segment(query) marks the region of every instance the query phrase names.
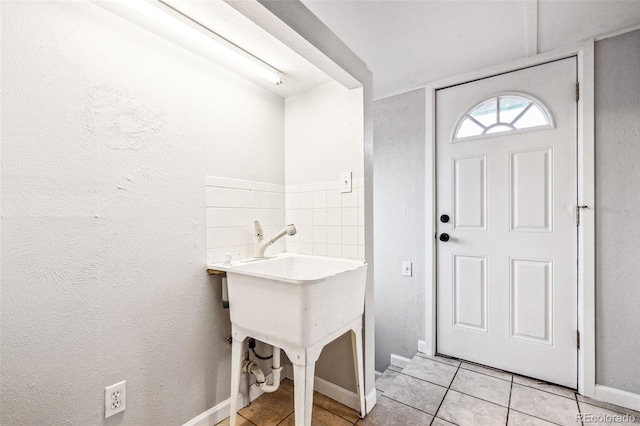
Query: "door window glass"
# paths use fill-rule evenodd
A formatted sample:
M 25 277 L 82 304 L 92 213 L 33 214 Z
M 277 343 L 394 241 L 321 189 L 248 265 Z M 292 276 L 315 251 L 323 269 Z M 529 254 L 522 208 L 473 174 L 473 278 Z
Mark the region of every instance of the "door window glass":
M 545 108 L 537 102 L 524 96 L 518 95 L 499 95 L 486 100 L 475 106 L 463 116 L 456 127 L 453 140 L 475 137 L 524 129 L 553 127 L 550 118 Z

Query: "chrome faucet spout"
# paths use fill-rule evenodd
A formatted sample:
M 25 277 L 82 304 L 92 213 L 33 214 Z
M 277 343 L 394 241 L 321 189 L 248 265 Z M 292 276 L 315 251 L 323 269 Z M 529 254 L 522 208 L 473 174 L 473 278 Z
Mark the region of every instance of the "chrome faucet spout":
M 266 249 L 271 245 L 281 238 L 286 235 L 295 235 L 297 231 L 294 224 L 289 224 L 282 230 L 270 238 L 268 239 L 264 239 L 264 234 L 261 226 L 259 221 L 254 221 L 255 230 L 254 237 L 254 258 L 264 258 Z

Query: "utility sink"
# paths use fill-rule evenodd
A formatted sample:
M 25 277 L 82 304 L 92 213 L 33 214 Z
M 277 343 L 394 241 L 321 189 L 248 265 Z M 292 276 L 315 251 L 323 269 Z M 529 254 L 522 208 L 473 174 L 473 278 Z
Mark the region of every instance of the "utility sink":
M 231 264 L 209 265 L 209 268 L 226 272 L 232 330 L 232 375 L 231 379 L 230 425 L 235 426 L 237 419 L 237 393 L 239 389 L 243 342 L 249 336 L 274 346 L 274 378 L 280 370 L 279 357 L 280 349 L 285 351 L 293 365 L 294 385 L 295 426 L 311 426 L 313 402 L 315 364 L 324 346 L 350 330 L 353 351 L 360 416 L 364 418 L 365 410 L 363 363 L 362 317 L 364 309 L 367 265 L 364 261 L 286 253 L 259 260 L 249 259 Z
M 281 346 L 282 344 L 308 348 L 331 335 L 345 325 L 361 317 L 363 313 L 367 266 L 366 261 L 286 253 L 282 253 L 270 258 L 235 261 L 230 265 L 219 264 L 209 265 L 209 268 L 227 272 L 227 280 L 231 321 L 235 329 L 264 342 Z

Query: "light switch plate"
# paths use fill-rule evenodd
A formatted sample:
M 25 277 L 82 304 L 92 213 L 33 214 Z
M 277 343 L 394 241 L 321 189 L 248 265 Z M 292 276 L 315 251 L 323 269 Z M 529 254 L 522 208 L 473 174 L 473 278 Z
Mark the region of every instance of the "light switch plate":
M 402 275 L 405 276 L 411 277 L 412 275 L 412 262 L 408 261 L 403 261 L 402 264 Z
M 341 193 L 348 193 L 352 192 L 352 172 L 348 171 L 350 172 L 342 172 L 340 175 L 340 187 Z

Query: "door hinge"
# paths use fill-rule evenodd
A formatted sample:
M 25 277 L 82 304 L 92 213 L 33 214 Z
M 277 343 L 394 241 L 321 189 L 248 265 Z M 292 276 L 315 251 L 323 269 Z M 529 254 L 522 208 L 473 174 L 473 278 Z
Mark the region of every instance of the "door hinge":
M 589 207 L 586 205 L 578 205 L 580 206 L 576 206 L 576 225 L 579 226 L 580 224 L 580 218 L 581 220 L 580 213 L 581 209 L 585 209 Z
M 580 97 L 580 83 L 578 82 L 576 82 L 575 91 L 576 98 L 576 102 L 579 101 Z
M 580 349 L 580 333 L 578 329 L 577 332 L 577 349 Z

